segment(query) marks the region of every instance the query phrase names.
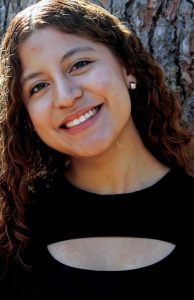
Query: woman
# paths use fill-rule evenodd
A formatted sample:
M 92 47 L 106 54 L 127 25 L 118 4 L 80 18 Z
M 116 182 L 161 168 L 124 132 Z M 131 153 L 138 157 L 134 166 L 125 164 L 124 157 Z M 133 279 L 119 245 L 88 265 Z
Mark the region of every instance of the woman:
M 193 262 L 191 251 L 192 222 L 189 195 L 194 191 L 192 147 L 193 136 L 182 122 L 180 102 L 165 84 L 165 76 L 161 68 L 147 52 L 138 38 L 116 18 L 102 8 L 82 0 L 51 0 L 41 1 L 18 14 L 10 24 L 2 44 L 1 59 L 1 151 L 1 218 L 0 241 L 2 279 L 1 288 L 6 296 L 13 295 L 17 299 L 54 299 L 80 299 L 88 297 L 92 299 L 134 299 L 146 296 L 156 299 L 159 294 L 164 297 L 192 293 L 188 272 Z

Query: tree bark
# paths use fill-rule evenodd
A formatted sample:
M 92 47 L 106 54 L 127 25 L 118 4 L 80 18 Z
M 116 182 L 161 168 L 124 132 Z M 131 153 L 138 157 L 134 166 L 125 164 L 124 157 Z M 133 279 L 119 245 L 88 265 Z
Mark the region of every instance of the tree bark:
M 136 32 L 146 47 L 163 66 L 167 75 L 167 81 L 171 87 L 180 97 L 183 108 L 183 119 L 189 123 L 194 123 L 194 15 L 194 0 L 103 0 L 99 1 L 95 0 L 90 1 L 101 5 L 115 15 L 128 24 L 129 27 Z M 18 12 L 24 8 L 34 3 L 38 2 L 38 0 L 0 0 L 0 35 L 3 35 L 12 17 Z

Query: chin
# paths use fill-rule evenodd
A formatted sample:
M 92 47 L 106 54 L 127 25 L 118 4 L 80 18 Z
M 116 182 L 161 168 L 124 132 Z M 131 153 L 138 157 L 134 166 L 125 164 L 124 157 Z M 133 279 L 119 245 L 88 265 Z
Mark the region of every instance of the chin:
M 96 147 L 88 148 L 86 149 L 88 150 L 83 151 L 82 153 L 83 155 L 81 156 L 86 157 L 97 157 L 105 154 L 108 149 L 109 148 L 104 145 L 96 145 Z

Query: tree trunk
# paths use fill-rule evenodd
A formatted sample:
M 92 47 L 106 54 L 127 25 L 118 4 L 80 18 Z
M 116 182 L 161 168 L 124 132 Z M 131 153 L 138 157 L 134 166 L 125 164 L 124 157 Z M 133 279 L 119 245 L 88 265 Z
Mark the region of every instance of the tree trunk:
M 194 123 L 194 35 L 194 0 L 103 0 L 99 1 L 95 0 L 90 1 L 97 3 L 101 2 L 102 6 L 118 17 L 123 21 L 127 22 L 130 28 L 134 30 L 141 39 L 146 47 L 163 66 L 167 75 L 167 80 L 172 89 L 177 92 L 180 96 L 184 110 L 183 115 L 184 120 L 190 123 Z M 0 34 L 3 35 L 10 20 L 16 13 L 31 4 L 38 2 L 38 0 L 0 0 Z

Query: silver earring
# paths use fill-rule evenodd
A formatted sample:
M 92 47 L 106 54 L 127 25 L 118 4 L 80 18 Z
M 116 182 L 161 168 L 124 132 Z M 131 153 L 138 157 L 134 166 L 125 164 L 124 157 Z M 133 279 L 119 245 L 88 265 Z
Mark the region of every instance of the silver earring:
M 135 82 L 131 82 L 129 83 L 130 89 L 131 90 L 135 90 L 136 88 L 136 83 Z

